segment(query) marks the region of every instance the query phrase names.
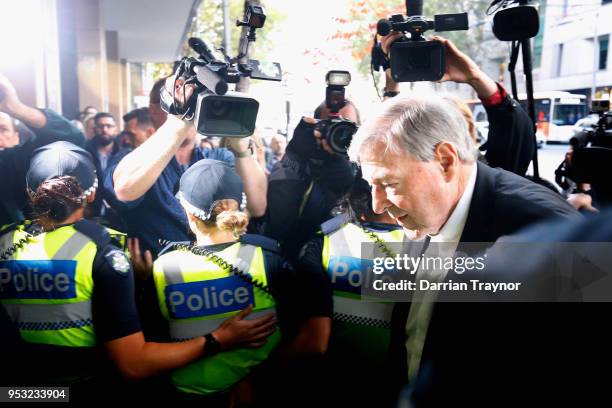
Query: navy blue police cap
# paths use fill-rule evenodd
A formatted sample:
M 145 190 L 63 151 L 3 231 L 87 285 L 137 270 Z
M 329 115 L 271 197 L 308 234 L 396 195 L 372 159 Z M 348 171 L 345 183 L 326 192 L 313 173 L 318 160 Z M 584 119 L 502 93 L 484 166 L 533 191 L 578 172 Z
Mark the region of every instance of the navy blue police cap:
M 182 204 L 189 213 L 205 221 L 212 219 L 212 211 L 216 203 L 221 200 L 228 199 L 232 199 L 238 202 L 241 210 L 245 208 L 246 204 L 246 197 L 243 190 L 243 183 L 240 177 L 233 168 L 224 162 L 210 159 L 204 159 L 197 162 L 188 169 L 181 177 L 178 197 Z
M 31 156 L 29 169 L 26 176 L 27 189 L 35 192 L 44 181 L 63 176 L 72 176 L 76 178 L 80 186 L 84 191 L 83 199 L 92 194 L 97 188 L 98 183 L 96 173 L 96 169 L 90 153 L 83 149 L 71 143 L 64 141 L 59 141 L 41 147 L 35 150 Z

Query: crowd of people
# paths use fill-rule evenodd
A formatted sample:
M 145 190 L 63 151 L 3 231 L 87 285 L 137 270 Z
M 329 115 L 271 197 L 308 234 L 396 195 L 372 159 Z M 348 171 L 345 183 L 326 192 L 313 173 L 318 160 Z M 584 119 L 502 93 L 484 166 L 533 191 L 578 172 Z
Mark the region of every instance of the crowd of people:
M 582 215 L 557 192 L 525 177 L 536 148 L 533 124 L 520 105 L 449 41 L 439 37 L 446 50 L 446 73 L 442 80 L 469 84 L 487 109 L 490 124 L 487 144 L 478 149 L 473 118 L 463 102 L 449 95 L 402 93 L 388 75 L 386 99 L 362 125 L 358 107 L 348 100 L 338 114 L 360 126 L 346 155 L 332 151 L 315 124 L 331 115 L 324 102 L 300 122 L 289 141 L 280 133 L 265 141 L 257 133 L 247 138 L 209 138 L 199 135 L 192 123 L 160 109 L 160 93 L 189 98 L 190 87 L 177 86 L 175 78 L 162 78 L 152 87 L 149 106 L 132 110 L 120 119 L 89 106 L 72 122 L 51 110 L 24 106 L 9 79 L 0 74 L 0 306 L 1 385 L 70 385 L 72 400 L 132 398 L 141 401 L 174 401 L 182 405 L 243 406 L 285 405 L 397 406 L 435 406 L 444 402 L 496 405 L 550 392 L 546 386 L 532 384 L 544 375 L 570 386 L 585 367 L 575 355 L 558 358 L 564 347 L 577 347 L 596 334 L 593 350 L 605 339 L 598 327 L 587 326 L 584 315 L 602 316 L 591 309 L 522 304 L 445 303 L 428 294 L 410 302 L 372 302 L 360 298 L 360 285 L 346 276 L 336 280 L 337 268 L 359 268 L 366 258 L 362 244 L 402 243 L 424 253 L 435 243 L 445 243 L 450 255 L 472 241 L 493 244 L 501 237 L 514 236 L 535 243 L 548 226 L 533 230 L 534 225 L 551 223 L 571 240 L 586 240 L 573 227 L 587 228 Z M 602 227 L 597 240 L 608 240 L 611 234 Z M 584 358 L 595 359 L 595 351 L 581 350 Z M 393 35 L 383 41 L 384 52 L 395 39 Z M 440 281 L 450 279 L 445 270 Z

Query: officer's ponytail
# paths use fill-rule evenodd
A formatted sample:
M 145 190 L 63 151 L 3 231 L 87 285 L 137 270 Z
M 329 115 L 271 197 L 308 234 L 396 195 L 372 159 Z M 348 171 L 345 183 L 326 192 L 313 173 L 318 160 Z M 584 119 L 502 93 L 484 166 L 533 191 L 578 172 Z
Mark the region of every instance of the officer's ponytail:
M 64 221 L 73 213 L 84 206 L 83 191 L 75 177 L 69 176 L 64 176 L 44 181 L 34 192 L 29 192 L 34 213 L 38 221 L 44 228 L 51 227 Z
M 245 212 L 239 210 L 239 204 L 234 199 L 225 199 L 217 202 L 212 210 L 212 216 L 210 221 L 198 221 L 204 224 L 206 228 L 216 227 L 218 229 L 222 231 L 231 231 L 236 238 L 245 233 L 249 222 L 249 215 Z
M 249 222 L 249 217 L 247 213 L 239 210 L 238 207 L 238 203 L 234 200 L 222 200 L 213 207 L 213 219 L 215 220 L 216 226 L 219 230 L 226 231 L 232 231 L 236 237 L 245 233 Z

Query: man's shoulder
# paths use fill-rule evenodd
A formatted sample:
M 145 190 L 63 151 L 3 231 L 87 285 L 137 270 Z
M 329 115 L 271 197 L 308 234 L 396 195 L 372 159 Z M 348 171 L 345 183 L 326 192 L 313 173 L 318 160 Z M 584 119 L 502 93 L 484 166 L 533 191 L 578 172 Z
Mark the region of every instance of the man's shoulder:
M 501 236 L 513 233 L 525 226 L 551 218 L 576 218 L 580 216 L 559 194 L 552 191 L 527 179 L 501 169 L 494 169 L 479 163 L 476 183 L 467 221 L 461 241 L 485 242 L 494 241 Z
M 530 180 L 502 169 L 497 168 L 493 169 L 487 166 L 482 166 L 483 170 L 490 173 L 493 177 L 492 192 L 495 196 L 496 204 L 509 211 L 518 211 L 522 210 L 537 211 L 541 210 L 546 212 L 553 211 L 560 214 L 573 215 L 577 215 L 577 213 L 563 198 L 560 194 Z

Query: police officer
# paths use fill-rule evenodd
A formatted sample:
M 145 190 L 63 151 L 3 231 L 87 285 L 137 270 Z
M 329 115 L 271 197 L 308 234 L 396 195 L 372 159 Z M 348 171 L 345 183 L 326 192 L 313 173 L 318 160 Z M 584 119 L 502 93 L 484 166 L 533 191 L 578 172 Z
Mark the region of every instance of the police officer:
M 328 353 L 331 366 L 328 382 L 336 385 L 331 392 L 341 402 L 348 405 L 352 402 L 360 406 L 377 405 L 382 404 L 384 394 L 376 384 L 383 384 L 387 374 L 385 362 L 390 342 L 390 328 L 393 303 L 387 302 L 364 301 L 361 297 L 362 287 L 372 275 L 362 269 L 371 263 L 373 256 L 392 256 L 402 245 L 392 245 L 408 240 L 402 228 L 394 223 L 386 213 L 379 215 L 372 211 L 370 187 L 359 175 L 346 199 L 348 211 L 322 224 L 320 235 L 307 243 L 300 253 L 298 269 L 318 276 L 333 298 L 333 323 Z M 324 313 L 326 309 L 319 305 L 324 304 L 322 296 L 321 301 L 312 307 Z M 371 251 L 364 252 L 367 248 L 363 243 L 369 243 Z
M 160 312 L 167 323 L 169 337 L 176 342 L 207 334 L 224 319 L 251 305 L 254 316 L 278 316 L 280 327 L 292 326 L 295 317 L 290 298 L 295 293 L 292 270 L 279 254 L 277 242 L 262 236 L 245 234 L 249 219 L 245 211 L 246 205 L 242 181 L 236 172 L 225 163 L 214 160 L 204 159 L 191 166 L 181 178 L 178 196 L 181 204 L 186 211 L 190 227 L 196 238 L 196 245 L 173 243 L 169 244 L 154 264 L 153 274 Z M 268 338 L 248 343 L 248 347 L 227 351 L 223 340 L 213 333 L 206 335 L 205 358 L 174 371 L 171 377 L 181 401 L 193 399 L 212 401 L 229 397 L 230 389 L 248 375 L 254 367 L 266 360 L 277 347 L 281 339 L 280 331 L 275 331 Z M 270 334 L 271 325 L 262 328 L 261 334 Z M 305 352 L 309 345 L 302 343 L 300 351 Z
M 203 356 L 208 343 L 206 337 L 197 337 L 181 343 L 169 344 L 145 342 L 134 302 L 134 280 L 129 260 L 107 229 L 82 218 L 86 205 L 94 200 L 97 179 L 91 157 L 85 150 L 66 142 L 57 142 L 35 150 L 27 176 L 27 185 L 33 208 L 37 216 L 36 222 L 5 227 L 0 234 L 0 301 L 11 319 L 17 326 L 25 345 L 17 357 L 22 377 L 15 377 L 15 384 L 70 384 L 73 397 L 85 396 L 103 381 L 120 377 L 112 375 L 116 369 L 127 379 L 142 379 L 163 371 L 177 368 Z M 240 315 L 224 322 L 219 328 L 211 327 L 218 339 L 223 339 L 223 347 L 259 341 L 269 333 L 270 319 L 243 321 Z M 111 365 L 103 354 L 110 356 Z

